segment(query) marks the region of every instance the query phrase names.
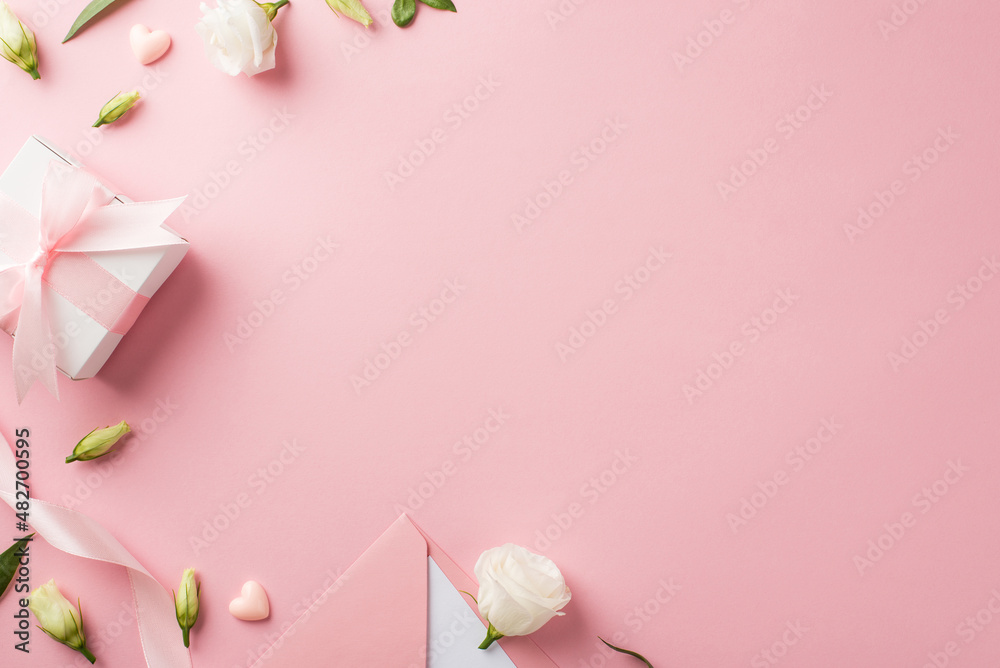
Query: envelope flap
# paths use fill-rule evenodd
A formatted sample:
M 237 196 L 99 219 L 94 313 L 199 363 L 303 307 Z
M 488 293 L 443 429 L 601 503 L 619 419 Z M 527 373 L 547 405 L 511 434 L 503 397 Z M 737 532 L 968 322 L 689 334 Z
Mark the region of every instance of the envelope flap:
M 435 542 L 406 516 L 402 514 L 350 567 L 258 660 L 251 668 L 294 668 L 371 666 L 381 668 L 425 668 L 428 651 L 428 601 L 429 555 L 454 589 L 476 592 L 476 584 Z M 528 637 L 500 639 L 504 654 L 519 668 L 557 668 L 556 664 Z M 467 612 L 479 615 L 474 605 Z
M 295 637 L 283 638 L 255 664 L 254 668 L 301 668 L 309 666 L 383 666 L 424 668 L 427 632 L 427 545 L 421 534 L 404 515 L 393 523 L 330 588 L 322 603 L 315 606 L 289 630 Z

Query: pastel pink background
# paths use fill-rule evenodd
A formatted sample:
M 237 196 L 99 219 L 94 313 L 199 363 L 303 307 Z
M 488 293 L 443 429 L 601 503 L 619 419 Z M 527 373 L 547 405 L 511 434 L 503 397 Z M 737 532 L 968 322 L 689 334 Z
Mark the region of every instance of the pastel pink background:
M 601 665 L 595 636 L 615 634 L 658 666 L 748 666 L 798 622 L 807 629 L 780 665 L 920 667 L 953 640 L 961 650 L 949 666 L 994 666 L 1000 653 L 1000 620 L 960 635 L 959 624 L 985 607 L 1000 584 L 997 332 L 1000 280 L 990 281 L 960 310 L 947 297 L 999 251 L 997 3 L 929 1 L 886 39 L 877 24 L 893 14 L 893 2 L 586 2 L 553 28 L 560 2 L 460 2 L 457 16 L 421 6 L 413 26 L 401 31 L 385 19 L 389 0 L 368 0 L 380 22 L 355 54 L 344 51 L 363 32 L 316 0 L 295 0 L 278 15 L 278 68 L 253 79 L 227 77 L 209 66 L 194 28 L 197 2 L 129 1 L 65 46 L 59 42 L 84 1 L 12 0 L 13 9 L 38 28 L 42 81 L 0 62 L 4 116 L 0 160 L 5 165 L 31 133 L 47 136 L 134 200 L 213 193 L 201 211 L 171 220 L 193 248 L 96 379 L 75 383 L 61 378 L 61 403 L 37 386 L 19 408 L 6 370 L 0 378 L 2 432 L 32 428 L 34 495 L 75 506 L 104 524 L 168 587 L 191 565 L 202 574 L 203 615 L 193 634 L 193 665 L 237 668 L 386 529 L 419 485 L 451 462 L 455 473 L 409 514 L 469 572 L 481 550 L 509 541 L 537 547 L 539 531 L 556 537 L 544 550 L 564 570 L 575 596 L 566 613 L 534 636 L 560 666 Z M 35 585 L 52 578 L 83 603 L 102 666 L 138 666 L 142 659 L 124 570 L 70 558 L 38 543 L 31 564 Z M 125 417 L 143 431 L 124 455 L 107 463 L 65 465 L 62 460 L 82 433 Z M 73 653 L 35 633 L 29 663 L 11 650 L 13 596 L 0 603 L 4 665 L 80 665 Z M 171 32 L 175 44 L 153 69 L 142 68 L 129 53 L 128 30 L 136 21 Z M 94 133 L 88 129 L 104 101 L 153 73 L 143 102 L 125 121 Z M 264 623 L 238 623 L 225 608 L 250 577 L 269 590 L 273 616 Z M 772 136 L 780 150 L 726 202 L 715 184 Z M 851 244 L 842 228 L 898 178 L 907 188 L 880 220 Z M 608 298 L 618 311 L 565 363 L 555 348 Z M 437 127 L 446 132 L 432 156 L 393 191 L 383 177 Z M 574 181 L 521 233 L 510 218 L 566 168 Z M 861 576 L 853 560 L 908 510 L 917 523 Z M 746 352 L 692 403 L 681 390 L 736 340 Z M 683 73 L 672 57 L 726 8 L 734 19 Z M 359 394 L 350 379 L 403 331 L 413 343 Z M 894 371 L 888 359 L 939 308 L 949 319 L 911 361 Z M 736 533 L 726 518 L 780 469 L 789 479 Z M 799 298 L 756 343 L 740 329 L 786 288 Z M 627 302 L 614 285 L 645 262 L 651 245 L 673 257 Z M 785 459 L 831 416 L 844 428 L 798 472 Z M 276 289 L 286 300 L 231 353 L 224 338 Z M 960 138 L 914 183 L 903 166 L 950 126 Z M 282 277 L 328 236 L 340 249 L 296 290 Z M 467 290 L 421 333 L 410 316 L 437 296 L 450 278 Z M 823 84 L 834 94 L 787 140 L 775 126 Z M 467 462 L 452 447 L 481 425 L 493 407 L 510 417 Z M 628 127 L 581 173 L 572 156 L 616 117 Z M 945 473 L 951 460 L 969 470 L 924 514 L 913 498 Z M 448 110 L 474 92 L 482 76 L 500 84 L 458 128 L 444 120 Z M 202 532 L 244 493 L 250 502 L 207 547 L 191 544 Z M 639 459 L 600 494 L 587 485 L 614 462 L 618 450 Z M 286 438 L 306 448 L 266 485 L 257 472 L 279 458 Z M 250 161 L 247 137 L 259 136 L 281 109 L 293 116 Z M 241 171 L 221 190 L 209 185 L 231 160 Z M 648 603 L 671 580 L 681 588 L 667 604 Z M 564 530 L 555 521 L 576 502 L 583 512 Z M 616 655 L 606 666 L 636 665 Z

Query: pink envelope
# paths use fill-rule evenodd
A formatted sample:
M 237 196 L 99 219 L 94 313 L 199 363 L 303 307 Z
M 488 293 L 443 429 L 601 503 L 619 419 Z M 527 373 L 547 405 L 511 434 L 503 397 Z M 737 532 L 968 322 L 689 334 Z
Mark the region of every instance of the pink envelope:
M 436 565 L 456 589 L 475 592 L 478 587 L 471 578 L 404 514 L 389 527 L 300 619 L 295 622 L 255 664 L 254 668 L 301 668 L 325 666 L 376 666 L 380 668 L 423 668 L 428 665 L 428 577 L 435 578 Z M 556 668 L 556 664 L 528 637 L 503 639 L 485 652 L 492 652 L 507 665 L 513 664 L 519 668 Z M 461 637 L 460 641 L 475 648 L 482 641 L 477 628 Z M 496 654 L 497 650 L 506 653 L 506 658 Z M 470 609 L 478 616 L 478 611 L 470 604 Z

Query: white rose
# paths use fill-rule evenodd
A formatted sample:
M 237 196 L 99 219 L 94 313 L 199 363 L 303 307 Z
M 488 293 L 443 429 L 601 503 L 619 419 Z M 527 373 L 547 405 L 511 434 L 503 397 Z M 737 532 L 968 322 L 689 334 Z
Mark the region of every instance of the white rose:
M 571 593 L 559 568 L 549 559 L 512 543 L 485 551 L 478 559 L 474 571 L 479 583 L 478 604 L 481 615 L 489 622 L 491 628 L 481 648 L 485 648 L 500 636 L 522 636 L 535 632 L 553 617 L 565 614 L 559 611 L 570 601 Z
M 214 9 L 203 3 L 201 9 L 204 15 L 195 28 L 204 42 L 207 55 L 213 66 L 234 77 L 243 71 L 248 77 L 271 69 L 275 66 L 275 51 L 277 36 L 265 7 L 252 0 L 217 0 L 218 6 Z

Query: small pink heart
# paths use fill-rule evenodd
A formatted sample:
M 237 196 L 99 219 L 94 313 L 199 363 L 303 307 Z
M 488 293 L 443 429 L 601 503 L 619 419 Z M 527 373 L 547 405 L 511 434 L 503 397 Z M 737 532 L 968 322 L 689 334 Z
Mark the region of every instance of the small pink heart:
M 255 581 L 251 580 L 242 585 L 241 596 L 231 601 L 229 608 L 230 613 L 238 619 L 245 621 L 256 621 L 266 619 L 269 615 L 269 602 L 265 591 L 261 585 Z
M 145 25 L 137 24 L 130 29 L 130 44 L 134 54 L 141 64 L 147 65 L 162 57 L 171 45 L 171 37 L 163 30 L 150 31 Z

